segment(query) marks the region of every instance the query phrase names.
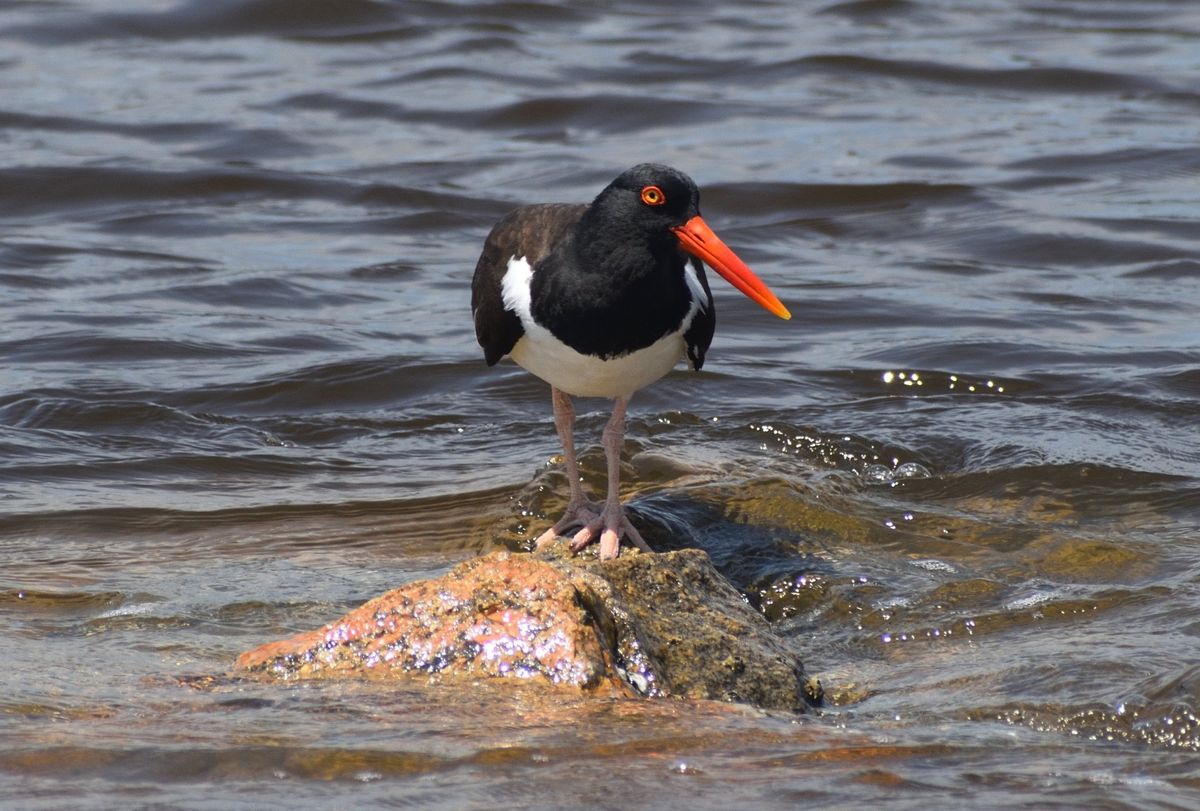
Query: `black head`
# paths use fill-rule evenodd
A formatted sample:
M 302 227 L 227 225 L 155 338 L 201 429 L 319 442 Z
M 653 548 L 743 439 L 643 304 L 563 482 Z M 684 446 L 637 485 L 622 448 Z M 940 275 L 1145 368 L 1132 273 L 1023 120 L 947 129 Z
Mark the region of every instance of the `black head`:
M 671 167 L 659 164 L 643 163 L 628 169 L 611 182 L 594 200 L 586 218 L 595 222 L 602 221 L 607 229 L 624 232 L 626 238 L 637 236 L 653 244 L 675 245 L 676 241 L 671 229 L 682 225 L 699 214 L 699 192 L 695 183 L 685 174 Z
M 786 320 L 791 315 L 776 296 L 710 228 L 700 215 L 698 190 L 694 182 L 680 171 L 664 165 L 648 163 L 634 166 L 620 175 L 600 193 L 581 219 L 576 235 L 579 252 L 597 267 L 620 264 L 627 268 L 666 270 L 682 283 L 685 254 L 710 266 L 738 289 L 772 313 Z M 640 263 L 646 255 L 650 261 Z

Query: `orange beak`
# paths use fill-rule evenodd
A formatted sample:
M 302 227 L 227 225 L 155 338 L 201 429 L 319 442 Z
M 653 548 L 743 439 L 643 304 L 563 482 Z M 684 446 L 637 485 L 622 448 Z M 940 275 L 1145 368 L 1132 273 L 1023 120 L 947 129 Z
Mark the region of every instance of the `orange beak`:
M 773 314 L 786 320 L 791 318 L 789 311 L 771 291 L 729 247 L 718 238 L 698 214 L 683 225 L 672 228 L 682 248 L 688 253 L 710 266 L 745 295 Z

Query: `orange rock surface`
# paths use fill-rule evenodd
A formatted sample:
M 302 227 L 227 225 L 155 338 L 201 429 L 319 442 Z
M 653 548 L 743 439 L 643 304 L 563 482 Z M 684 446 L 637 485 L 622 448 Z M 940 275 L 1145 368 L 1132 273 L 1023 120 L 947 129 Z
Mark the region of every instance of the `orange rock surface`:
M 412 583 L 383 594 L 322 628 L 252 650 L 237 658 L 237 671 L 282 679 L 337 677 L 391 678 L 411 674 L 505 677 L 584 690 L 603 690 L 623 694 L 724 700 L 780 709 L 801 710 L 820 701 L 820 683 L 806 677 L 799 658 L 737 590 L 718 573 L 705 553 L 694 548 L 651 555 L 629 550 L 610 562 L 571 556 L 565 543 L 534 554 L 498 552 L 461 563 L 442 577 Z
M 501 552 L 463 562 L 442 578 L 411 583 L 374 598 L 338 620 L 319 629 L 251 650 L 238 658 L 236 668 L 290 678 L 348 675 L 385 675 L 396 670 L 530 678 L 583 688 L 595 688 L 608 681 L 606 657 L 593 621 L 578 596 L 578 579 L 552 562 L 524 555 Z

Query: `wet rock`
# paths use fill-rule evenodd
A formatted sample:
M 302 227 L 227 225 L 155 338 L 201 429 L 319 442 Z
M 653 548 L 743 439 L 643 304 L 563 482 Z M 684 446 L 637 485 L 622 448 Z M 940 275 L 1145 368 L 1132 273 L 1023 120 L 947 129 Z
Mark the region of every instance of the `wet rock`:
M 648 555 L 627 550 L 613 562 L 570 556 L 563 543 L 533 555 L 498 552 L 464 562 L 440 578 L 412 583 L 381 595 L 323 628 L 246 652 L 235 663 L 239 671 L 286 679 L 350 676 L 389 678 L 418 674 L 512 677 L 589 690 L 733 701 L 768 708 L 799 710 L 822 699 L 819 683 L 805 676 L 801 662 L 772 631 L 769 625 L 713 567 L 706 554 L 695 549 Z
M 389 676 L 405 672 L 417 672 L 534 678 L 582 688 L 599 688 L 608 678 L 604 653 L 592 619 L 581 603 L 581 585 L 576 574 L 528 556 L 501 552 L 466 561 L 438 579 L 415 582 L 378 596 L 325 627 L 255 649 L 238 657 L 236 668 L 286 678 L 353 676 Z

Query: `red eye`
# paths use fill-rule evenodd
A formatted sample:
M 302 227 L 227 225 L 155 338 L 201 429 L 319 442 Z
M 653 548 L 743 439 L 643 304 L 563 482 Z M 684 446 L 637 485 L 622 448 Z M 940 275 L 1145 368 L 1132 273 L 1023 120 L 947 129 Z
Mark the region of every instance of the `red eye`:
M 666 197 L 660 188 L 653 185 L 644 187 L 641 191 L 641 199 L 645 204 L 653 206 L 663 205 L 666 201 Z

